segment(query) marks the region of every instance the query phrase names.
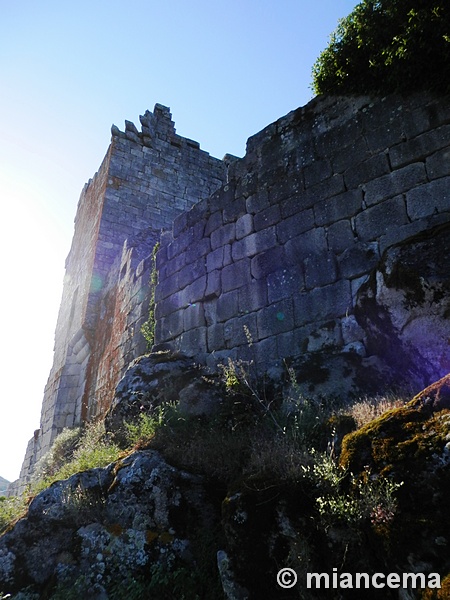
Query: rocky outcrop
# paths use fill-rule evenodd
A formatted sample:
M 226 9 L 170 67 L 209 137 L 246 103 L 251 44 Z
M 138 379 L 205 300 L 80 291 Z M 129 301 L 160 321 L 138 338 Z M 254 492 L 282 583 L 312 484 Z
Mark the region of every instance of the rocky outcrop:
M 450 518 L 446 500 L 450 491 L 450 376 L 447 375 L 418 394 L 404 407 L 393 410 L 359 430 L 344 438 L 340 462 L 347 470 L 357 475 L 369 472 L 373 478 L 382 475 L 402 484 L 397 493 L 398 508 L 391 526 L 379 528 L 380 553 L 385 552 L 385 565 L 395 565 L 397 569 L 418 572 L 437 570 L 443 578 L 450 575 L 449 547 L 450 543 Z M 447 596 L 434 596 L 430 593 L 427 598 L 438 598 Z
M 382 357 L 393 369 L 397 382 L 403 382 L 417 391 L 450 372 L 450 275 L 447 267 L 450 260 L 450 226 L 444 225 L 410 238 L 386 251 L 376 269 L 372 272 L 368 282 L 360 290 L 357 301 L 356 314 L 360 327 L 365 331 L 368 353 Z
M 441 600 L 450 582 L 448 551 L 450 528 L 447 500 L 450 489 L 450 374 L 414 397 L 406 406 L 391 411 L 343 438 L 339 469 L 330 457 L 286 438 L 286 433 L 258 432 L 252 413 L 232 414 L 242 397 L 234 396 L 235 402 L 223 403 L 215 421 L 215 450 L 226 442 L 229 448 L 242 448 L 241 467 L 221 476 L 213 464 L 205 471 L 205 456 L 214 428 L 205 426 L 211 418 L 191 414 L 184 430 L 175 430 L 157 440 L 160 452 L 149 445 L 104 468 L 92 469 L 55 483 L 32 499 L 26 515 L 0 538 L 0 592 L 19 597 L 25 589 L 29 598 L 90 598 L 109 600 L 133 597 L 245 600 L 300 598 L 304 600 L 349 599 L 360 597 L 353 589 L 339 589 L 339 596 L 324 589 L 307 589 L 307 573 L 332 573 L 334 566 L 347 573 L 433 573 L 442 580 L 442 590 L 430 587 L 422 594 L 414 589 L 384 590 L 384 597 L 406 600 Z M 133 365 L 127 385 L 139 394 L 156 393 L 155 381 L 167 386 L 167 393 L 180 397 L 184 388 L 197 385 L 189 363 L 179 356 L 163 358 L 158 354 Z M 299 581 L 290 591 L 282 590 L 276 580 L 281 566 L 295 570 Z M 199 448 L 188 471 L 182 465 L 186 463 L 182 443 L 188 433 Z M 379 589 L 363 589 L 366 600 L 379 600 Z M 125 406 L 127 399 L 125 382 L 116 395 Z M 182 450 L 171 455 L 163 440 Z M 211 434 L 207 445 L 201 437 L 202 431 Z M 222 462 L 236 460 L 222 451 Z
M 107 598 L 106 589 L 122 589 L 123 598 L 128 587 L 149 572 L 160 576 L 159 581 L 164 588 L 164 578 L 177 573 L 181 581 L 196 570 L 196 551 L 194 539 L 204 542 L 218 517 L 207 498 L 201 478 L 174 468 L 167 464 L 159 453 L 149 450 L 135 453 L 108 467 L 77 474 L 65 481 L 57 482 L 34 498 L 25 517 L 0 539 L 0 591 L 14 593 L 25 587 L 48 598 L 55 590 L 62 594 L 76 591 L 78 598 Z M 211 561 L 215 564 L 215 548 L 211 547 Z M 157 585 L 154 592 L 157 598 Z
M 224 398 L 224 390 L 220 385 L 219 380 L 208 377 L 206 371 L 191 358 L 178 354 L 174 354 L 162 351 L 143 356 L 135 360 L 131 365 L 117 387 L 112 404 L 105 418 L 106 431 L 112 435 L 117 443 L 126 444 L 126 434 L 124 423 L 135 423 L 143 413 L 150 413 L 163 403 L 178 403 L 182 412 L 188 415 L 212 415 L 217 411 Z

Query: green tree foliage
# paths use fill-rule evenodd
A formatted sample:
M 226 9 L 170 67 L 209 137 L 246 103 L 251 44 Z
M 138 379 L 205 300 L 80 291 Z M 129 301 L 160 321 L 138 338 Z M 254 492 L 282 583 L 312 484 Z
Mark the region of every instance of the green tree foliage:
M 450 0 L 362 0 L 346 18 L 342 19 L 331 37 L 329 45 L 320 55 L 313 67 L 313 89 L 317 94 L 328 93 L 342 94 L 385 93 L 405 93 L 421 90 L 450 93 Z

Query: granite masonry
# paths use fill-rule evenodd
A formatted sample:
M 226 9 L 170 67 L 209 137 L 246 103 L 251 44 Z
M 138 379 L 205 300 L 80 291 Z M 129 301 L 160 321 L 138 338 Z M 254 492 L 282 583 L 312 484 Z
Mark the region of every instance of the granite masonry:
M 164 235 L 158 258 L 159 280 L 157 291 L 157 338 L 163 346 L 201 358 L 212 367 L 227 359 L 252 358 L 263 371 L 290 357 L 331 347 L 365 354 L 365 332 L 355 320 L 354 309 L 357 293 L 388 247 L 450 220 L 450 105 L 445 101 L 419 95 L 405 98 L 391 96 L 384 99 L 320 97 L 267 127 L 248 141 L 246 157 L 230 165 L 227 184 L 187 212 L 176 217 L 171 231 Z
M 111 146 L 97 174 L 83 189 L 77 212 L 73 242 L 67 261 L 63 297 L 56 331 L 54 362 L 44 396 L 40 426 L 29 445 L 16 492 L 23 490 L 36 463 L 62 429 L 103 415 L 110 405 L 115 386 L 133 359 L 146 350 L 140 329 L 148 314 L 151 253 L 156 241 L 162 241 L 157 257 L 158 281 L 156 292 L 156 348 L 180 351 L 214 368 L 228 358 L 254 358 L 259 370 L 277 369 L 283 360 L 330 347 L 365 355 L 365 333 L 353 316 L 357 295 L 386 250 L 410 237 L 450 221 L 450 105 L 447 99 L 422 94 L 406 97 L 319 97 L 275 122 L 248 140 L 245 158 L 227 156 L 219 161 L 200 149 L 197 143 L 176 134 L 169 110 L 158 104 L 141 118 L 141 131 L 128 121 L 123 133 L 113 126 Z

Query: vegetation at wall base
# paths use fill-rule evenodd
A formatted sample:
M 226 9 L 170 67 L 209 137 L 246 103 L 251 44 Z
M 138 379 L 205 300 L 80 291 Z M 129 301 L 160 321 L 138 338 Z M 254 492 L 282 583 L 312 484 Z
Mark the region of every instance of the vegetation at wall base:
M 299 397 L 293 381 L 292 391 L 296 396 L 290 398 L 290 411 L 269 406 L 262 411 L 263 394 L 255 401 L 256 387 L 248 388 L 250 378 L 240 364 L 239 369 L 232 365 L 233 372 L 239 380 L 234 382 L 230 396 L 223 409 L 213 418 L 185 416 L 174 403 L 159 406 L 152 414 L 143 413 L 137 423 L 126 424 L 129 442 L 126 450 L 119 448 L 105 436 L 104 424 L 100 421 L 86 427 L 63 431 L 56 439 L 49 453 L 39 462 L 35 480 L 23 497 L 0 498 L 0 533 L 5 532 L 16 520 L 24 515 L 30 499 L 56 481 L 68 478 L 75 473 L 107 465 L 138 449 L 153 448 L 161 452 L 167 460 L 175 466 L 203 476 L 224 492 L 243 478 L 261 482 L 265 479 L 294 484 L 305 478 L 311 480 L 311 473 L 315 473 L 315 484 L 319 489 L 320 471 L 323 475 L 323 490 L 329 492 L 329 474 L 333 469 L 338 470 L 333 438 L 337 423 L 347 420 L 355 425 L 352 411 L 356 410 L 360 425 L 364 423 L 364 411 L 368 421 L 374 416 L 373 405 L 380 405 L 384 411 L 403 402 L 398 398 L 364 399 L 333 412 L 337 407 L 324 399 Z M 70 498 L 75 510 L 85 499 Z M 326 512 L 327 501 L 323 500 L 320 514 Z M 318 466 L 325 464 L 329 470 L 327 475 Z M 89 508 L 93 508 L 92 503 L 86 502 Z
M 403 415 L 414 412 L 414 405 L 397 396 L 361 398 L 357 401 L 339 402 L 336 398 L 304 397 L 292 375 L 281 394 L 258 384 L 242 362 L 235 364 L 229 362 L 223 372 L 224 400 L 213 416 L 187 414 L 177 402 L 166 403 L 141 413 L 135 422 L 123 424 L 128 436 L 127 448 L 117 448 L 105 432 L 101 422 L 80 430 L 64 431 L 56 440 L 49 456 L 41 463 L 43 478 L 30 489 L 31 494 L 78 470 L 104 466 L 114 460 L 109 472 L 117 474 L 134 460 L 140 460 L 149 449 L 159 468 L 162 459 L 178 473 L 191 474 L 201 485 L 216 513 L 212 527 L 191 523 L 183 533 L 189 544 L 192 560 L 187 562 L 173 551 L 168 541 L 165 547 L 165 562 L 151 560 L 144 571 L 137 568 L 119 576 L 109 567 L 100 586 L 112 600 L 152 597 L 161 600 L 223 597 L 216 559 L 218 550 L 225 548 L 236 556 L 247 557 L 236 571 L 237 580 L 261 597 L 263 593 L 248 561 L 260 564 L 266 573 L 272 568 L 275 555 L 269 558 L 261 536 L 273 535 L 271 550 L 302 577 L 321 561 L 327 564 L 345 563 L 346 568 L 361 572 L 385 567 L 400 548 L 410 547 L 408 522 L 416 533 L 421 524 L 410 520 L 417 507 L 411 506 L 411 493 L 415 492 L 413 477 L 395 450 L 383 455 L 386 425 L 401 427 Z M 79 485 L 65 488 L 63 515 L 74 531 L 87 531 L 91 527 L 103 527 L 112 540 L 124 540 L 133 533 L 111 518 L 109 494 L 115 494 L 111 480 L 99 495 L 83 490 L 82 479 L 74 479 Z M 425 429 L 418 422 L 417 433 L 408 442 L 421 460 L 441 448 L 450 421 L 447 411 L 432 418 Z M 66 584 L 63 579 L 50 589 L 48 597 L 54 600 L 87 597 L 98 589 L 93 579 L 75 570 L 76 575 Z M 22 499 L 4 499 L 0 500 L 0 522 L 5 526 L 13 516 L 9 505 Z M 151 545 L 160 535 L 172 535 L 147 530 L 147 543 Z M 355 455 L 355 446 L 374 449 L 372 460 L 363 452 Z M 371 431 L 376 433 L 372 446 L 365 440 Z M 441 532 L 439 524 L 433 523 L 437 533 Z M 390 558 L 383 564 L 386 553 Z
M 328 47 L 321 53 L 313 67 L 313 89 L 316 94 L 408 93 L 423 90 L 445 93 L 450 93 L 449 67 L 450 63 L 450 6 L 447 0 L 362 0 L 348 16 L 342 19 L 331 37 Z

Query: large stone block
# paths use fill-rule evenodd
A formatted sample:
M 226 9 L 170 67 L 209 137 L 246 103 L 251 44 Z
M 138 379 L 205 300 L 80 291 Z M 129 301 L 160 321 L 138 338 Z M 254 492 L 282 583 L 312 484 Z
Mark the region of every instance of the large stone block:
M 305 166 L 304 171 L 304 176 L 305 188 L 308 188 L 318 184 L 327 179 L 333 175 L 331 164 L 329 158 L 316 161 L 309 165 Z
M 170 243 L 167 247 L 167 254 L 169 261 L 186 250 L 195 240 L 194 230 L 191 227 L 191 229 L 184 231 Z
M 363 211 L 355 217 L 355 227 L 358 238 L 362 241 L 371 241 L 376 239 L 380 236 L 408 222 L 408 217 L 406 211 L 405 202 L 402 196 L 397 196 Z
M 365 137 L 368 148 L 373 153 L 382 152 L 393 145 L 396 144 L 405 139 L 405 133 L 404 128 L 405 124 L 404 119 L 399 118 L 393 121 L 390 119 L 379 127 L 366 133 Z
M 450 175 L 450 148 L 446 148 L 442 150 L 435 153 L 426 159 L 426 170 L 428 177 L 430 180 L 439 178 Z
M 450 134 L 450 124 L 446 124 L 438 128 L 418 136 L 411 140 L 406 141 L 391 148 L 389 153 L 391 164 L 395 169 L 410 163 L 425 159 L 428 156 L 436 151 L 449 146 Z
M 279 222 L 276 228 L 278 239 L 282 244 L 300 234 L 313 228 L 314 226 L 314 215 L 313 210 L 312 208 L 304 210 L 290 217 L 284 219 L 283 221 Z
M 322 252 L 327 248 L 325 233 L 324 228 L 315 228 L 287 241 L 285 245 L 286 262 L 290 265 L 299 263 L 311 255 Z
M 261 366 L 272 367 L 280 362 L 279 360 L 276 335 L 259 341 L 253 345 L 251 349 L 252 351 L 250 356 L 256 363 L 255 368 L 260 371 L 262 371 Z
M 198 301 L 200 301 L 204 299 L 206 289 L 207 277 L 203 276 L 198 279 L 189 285 L 180 292 L 179 293 L 185 306 L 187 306 Z
M 351 279 L 357 277 L 369 272 L 374 267 L 375 267 L 379 259 L 379 252 L 378 243 L 376 242 L 366 243 L 365 242 L 355 244 L 342 253 L 342 255 L 338 258 L 339 274 L 342 278 Z
M 218 298 L 215 306 L 216 310 L 216 318 L 217 322 L 222 322 L 232 318 L 238 314 L 238 290 L 233 290 L 223 294 Z
M 178 280 L 179 288 L 181 289 L 192 283 L 200 278 L 206 274 L 206 267 L 204 258 L 199 258 L 194 262 L 184 267 L 178 272 Z
M 315 352 L 340 348 L 343 342 L 340 321 L 332 320 L 325 323 L 321 323 L 318 327 L 315 327 L 308 337 L 306 344 L 306 351 L 314 353 Z
M 223 224 L 222 211 L 217 211 L 210 215 L 206 223 L 205 228 L 205 236 L 209 236 L 211 233 L 217 229 Z
M 254 232 L 253 221 L 253 216 L 248 213 L 243 215 L 237 220 L 236 225 L 236 239 L 241 239 L 249 235 Z
M 253 233 L 246 237 L 232 244 L 232 254 L 233 260 L 238 261 L 246 257 L 251 257 L 270 248 L 271 248 L 277 244 L 276 233 L 275 227 L 273 226 L 263 230 Z
M 361 210 L 362 206 L 363 194 L 361 189 L 356 189 L 338 195 L 316 203 L 314 206 L 314 216 L 316 225 L 328 225 L 340 220 L 351 217 Z
M 238 218 L 246 213 L 246 206 L 245 199 L 242 197 L 235 199 L 230 199 L 230 202 L 225 203 L 223 211 L 223 220 L 224 224 L 229 223 L 235 222 Z
M 200 327 L 198 328 L 189 330 L 181 335 L 179 339 L 179 348 L 188 356 L 194 356 L 199 357 L 203 353 L 207 351 L 207 327 Z
M 362 125 L 356 117 L 356 113 L 351 109 L 346 113 L 346 107 L 341 106 L 342 113 L 336 118 L 340 121 L 339 125 L 333 118 L 327 122 L 329 115 L 321 115 L 324 120 L 315 130 L 315 146 L 319 155 L 323 157 L 329 157 L 341 152 L 351 146 L 354 140 L 362 137 Z
M 225 292 L 242 287 L 251 281 L 250 262 L 250 258 L 245 258 L 224 267 L 222 271 L 222 290 Z
M 420 186 L 408 192 L 406 197 L 408 216 L 413 220 L 419 219 L 431 215 L 436 212 L 450 211 L 450 177 L 445 177 Z
M 270 206 L 267 190 L 261 188 L 258 192 L 246 198 L 246 208 L 249 213 L 253 214 L 257 214 Z
M 343 193 L 346 189 L 344 178 L 341 174 L 335 174 L 320 183 L 309 188 L 307 192 L 312 201 L 311 205 L 316 203 L 319 199 L 328 198 Z
M 331 157 L 333 172 L 338 173 L 343 173 L 348 169 L 370 158 L 371 154 L 368 148 L 365 138 L 360 137 L 353 140 L 350 146 L 342 148 Z
M 346 188 L 350 190 L 364 184 L 368 181 L 386 174 L 390 172 L 390 167 L 388 159 L 384 153 L 380 153 L 353 167 L 350 167 L 344 174 Z
M 293 304 L 291 299 L 286 299 L 270 305 L 257 312 L 257 322 L 258 340 L 271 336 L 275 336 L 280 333 L 292 330 L 294 327 L 294 317 Z
M 241 316 L 230 319 L 224 325 L 224 337 L 227 347 L 232 348 L 238 346 L 248 345 L 249 347 L 258 337 L 256 313 L 252 313 L 250 314 Z
M 209 238 L 203 238 L 203 239 L 193 242 L 185 252 L 186 260 L 186 264 L 191 264 L 199 258 L 204 256 L 210 252 L 211 248 L 211 243 Z
M 236 225 L 233 221 L 233 223 L 228 223 L 220 227 L 211 233 L 211 245 L 212 251 L 222 247 L 227 244 L 233 242 L 236 238 Z
M 350 247 L 354 244 L 355 238 L 350 221 L 346 219 L 347 220 L 341 220 L 329 226 L 326 231 L 327 242 L 329 250 L 336 254 L 339 254 Z
M 294 297 L 294 308 L 295 326 L 300 327 L 311 322 L 338 318 L 344 316 L 352 306 L 351 289 L 349 280 L 341 280 L 333 284 L 323 287 L 314 289 Z
M 304 262 L 305 280 L 305 288 L 308 289 L 327 285 L 336 281 L 337 275 L 336 259 L 333 253 L 325 250 L 306 258 Z
M 211 296 L 219 297 L 221 292 L 221 275 L 219 270 L 215 270 L 208 273 L 207 278 L 207 285 L 205 293 L 205 297 L 208 298 L 213 297 Z
M 186 331 L 200 327 L 206 325 L 205 315 L 203 306 L 202 302 L 195 302 L 184 309 L 183 316 L 183 322 L 184 330 Z
M 238 291 L 238 304 L 240 314 L 258 310 L 267 305 L 268 300 L 267 299 L 267 285 L 265 279 L 261 280 L 254 280 L 242 287 Z
M 256 279 L 260 279 L 277 270 L 285 261 L 284 247 L 276 246 L 258 254 L 251 259 L 251 275 Z
M 268 207 L 268 208 L 257 213 L 254 217 L 254 230 L 259 231 L 267 228 L 278 223 L 281 219 L 281 213 L 279 205 L 274 205 Z M 250 215 L 244 215 L 247 217 Z M 251 233 L 251 231 L 248 232 Z
M 180 289 L 179 284 L 178 277 L 178 273 L 174 273 L 174 274 L 160 281 L 157 287 L 156 295 L 157 301 L 162 300 L 176 293 Z
M 208 352 L 213 352 L 217 350 L 221 350 L 225 348 L 224 327 L 223 323 L 214 323 L 207 327 L 207 346 Z
M 364 199 L 367 206 L 373 205 L 411 189 L 425 182 L 427 178 L 424 164 L 421 162 L 412 164 L 369 182 L 363 186 L 364 192 Z
M 223 267 L 224 263 L 224 247 L 222 246 L 209 253 L 206 257 L 206 268 L 208 273 L 213 272 L 211 271 L 219 270 Z
M 155 330 L 155 342 L 158 343 L 162 340 L 166 341 L 175 338 L 183 332 L 184 326 L 183 310 L 179 310 L 157 320 Z
M 268 302 L 272 304 L 286 298 L 292 297 L 301 292 L 304 288 L 304 269 L 301 263 L 300 264 L 282 268 L 270 274 L 267 278 L 267 282 Z
M 306 352 L 308 337 L 313 329 L 314 325 L 311 325 L 299 328 L 296 328 L 291 331 L 279 334 L 276 338 L 277 342 L 277 353 L 280 358 L 285 358 L 298 356 Z

